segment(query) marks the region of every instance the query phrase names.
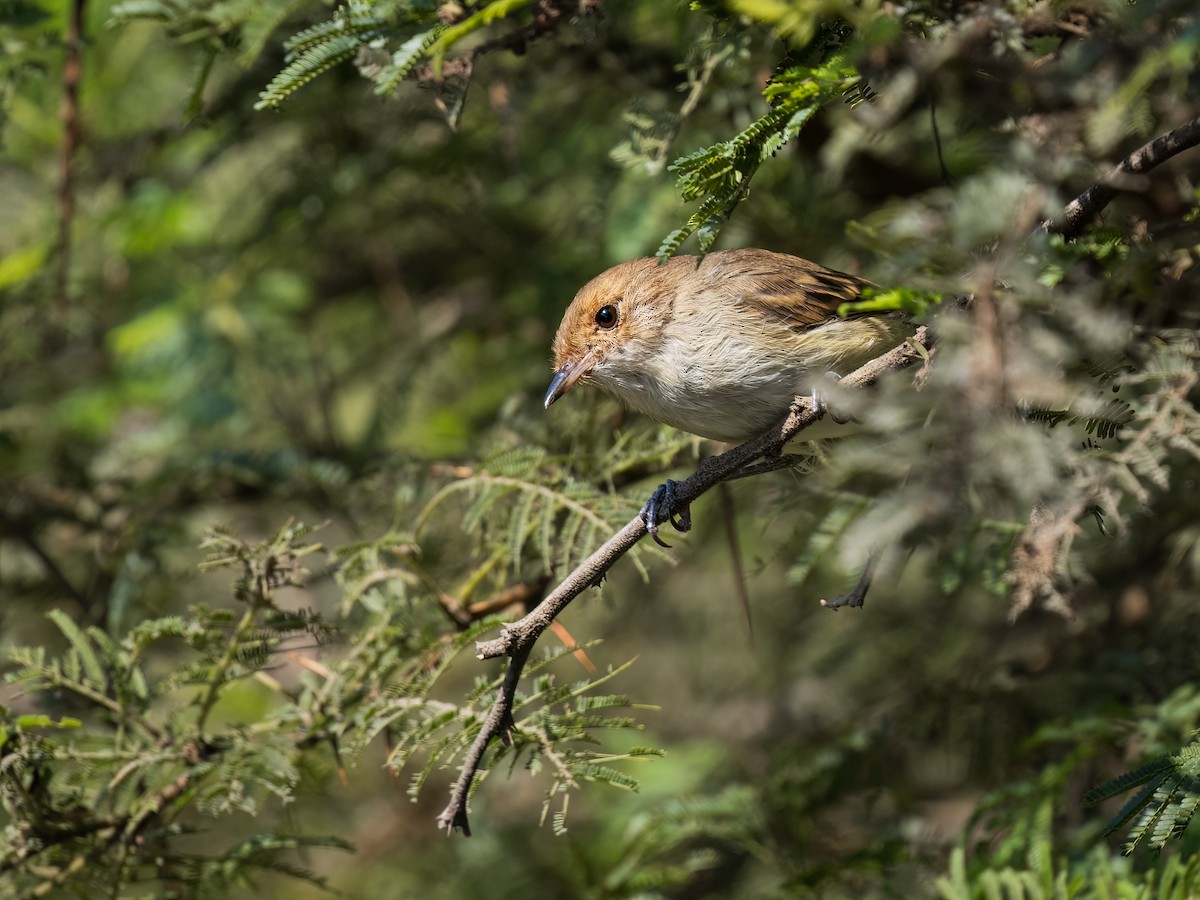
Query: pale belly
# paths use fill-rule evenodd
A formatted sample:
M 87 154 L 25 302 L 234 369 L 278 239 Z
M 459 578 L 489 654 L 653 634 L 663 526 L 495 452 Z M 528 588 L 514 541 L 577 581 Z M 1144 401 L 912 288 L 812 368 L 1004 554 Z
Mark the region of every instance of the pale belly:
M 717 441 L 740 442 L 759 434 L 784 420 L 795 397 L 818 391 L 830 373 L 842 376 L 900 341 L 880 321 L 858 320 L 852 323 L 839 322 L 798 335 L 788 334 L 787 362 L 780 364 L 780 353 L 764 356 L 735 333 L 724 332 L 717 341 L 692 345 L 673 343 L 659 346 L 657 354 L 639 356 L 637 366 L 618 360 L 593 372 L 595 383 L 633 409 L 667 425 Z M 848 329 L 858 331 L 854 344 L 843 340 Z M 801 437 L 809 440 L 831 435 L 818 435 L 810 428 Z

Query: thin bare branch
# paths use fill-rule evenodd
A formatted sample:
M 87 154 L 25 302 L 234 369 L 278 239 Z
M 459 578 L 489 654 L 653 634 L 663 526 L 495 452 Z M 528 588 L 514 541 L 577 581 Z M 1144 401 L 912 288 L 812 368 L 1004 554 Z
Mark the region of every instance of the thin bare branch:
M 488 746 L 494 737 L 500 736 L 507 741 L 513 727 L 512 711 L 517 685 L 533 644 L 531 640 L 522 648 L 517 649 L 513 654 L 491 710 L 483 723 L 479 734 L 466 753 L 460 775 L 453 789 L 450 802 L 437 819 L 440 828 L 450 833 L 456 829 L 461 830 L 464 836 L 470 836 L 467 806 L 470 789 Z
M 1128 180 L 1128 176 L 1146 173 L 1181 152 L 1200 144 L 1200 116 L 1161 136 L 1137 149 L 1107 174 L 1105 178 L 1090 187 L 1067 205 L 1062 221 L 1055 223 L 1048 220 L 1042 224 L 1042 231 L 1060 234 L 1069 240 L 1077 237 L 1084 229 L 1116 196 L 1122 183 Z

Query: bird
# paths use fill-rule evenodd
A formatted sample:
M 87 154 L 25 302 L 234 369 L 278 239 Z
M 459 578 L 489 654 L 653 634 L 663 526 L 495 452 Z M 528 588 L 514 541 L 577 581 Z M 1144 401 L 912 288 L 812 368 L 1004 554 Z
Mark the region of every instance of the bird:
M 743 442 L 782 422 L 797 396 L 816 392 L 821 379 L 845 375 L 904 341 L 910 334 L 906 315 L 873 311 L 839 316 L 842 305 L 860 299 L 871 282 L 794 255 L 755 248 L 721 250 L 699 257 L 643 258 L 612 267 L 583 285 L 566 310 L 552 343 L 554 373 L 543 402 L 547 409 L 577 384 L 591 384 L 658 422 L 719 442 Z M 653 493 L 640 513 L 650 536 L 661 545 L 657 525 L 668 520 L 681 532 L 690 529 L 688 506 L 676 502 L 673 481 L 668 480 Z M 874 552 L 856 588 L 828 606 L 861 606 L 878 556 Z
M 795 398 L 815 391 L 824 377 L 845 375 L 908 338 L 905 316 L 894 312 L 838 316 L 840 306 L 859 299 L 870 282 L 793 255 L 753 248 L 717 251 L 701 257 L 644 258 L 614 266 L 586 283 L 567 307 L 553 342 L 553 376 L 543 402 L 547 409 L 578 383 L 593 385 L 654 420 L 714 441 L 742 443 L 783 420 Z

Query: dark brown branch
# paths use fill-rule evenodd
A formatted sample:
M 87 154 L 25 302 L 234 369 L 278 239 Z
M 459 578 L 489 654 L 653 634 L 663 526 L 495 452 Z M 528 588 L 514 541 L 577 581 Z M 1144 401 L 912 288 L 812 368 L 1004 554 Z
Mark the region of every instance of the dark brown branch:
M 80 139 L 79 90 L 82 71 L 83 26 L 86 0 L 73 0 L 68 16 L 66 36 L 66 57 L 63 70 L 63 95 L 61 108 L 63 135 L 60 156 L 60 179 L 58 205 L 59 252 L 55 291 L 55 302 L 60 326 L 65 320 L 69 304 L 69 281 L 71 254 L 71 228 L 74 210 L 74 180 L 75 158 Z
M 513 653 L 491 710 L 482 725 L 480 732 L 465 755 L 460 775 L 454 787 L 450 802 L 438 818 L 438 826 L 449 834 L 458 828 L 466 837 L 470 836 L 467 806 L 471 786 L 487 748 L 493 738 L 499 736 L 508 743 L 512 740 L 510 736 L 513 726 L 512 709 L 520 677 L 533 645 L 532 641 Z
M 1045 222 L 1042 227 L 1044 231 L 1060 234 L 1069 240 L 1077 237 L 1083 230 L 1117 195 L 1122 181 L 1130 175 L 1144 174 L 1181 152 L 1200 143 L 1200 116 L 1137 149 L 1107 174 L 1105 178 L 1090 187 L 1067 205 L 1062 221 L 1058 223 Z
M 517 686 L 526 660 L 539 637 L 576 596 L 599 582 L 606 572 L 648 532 L 641 515 L 635 517 L 568 575 L 539 605 L 517 622 L 504 625 L 498 638 L 477 643 L 477 656 L 481 660 L 503 656 L 511 658 L 493 707 L 465 756 L 450 802 L 437 819 L 439 827 L 449 832 L 459 828 L 466 836 L 470 834 L 466 807 L 470 789 L 489 744 L 495 737 L 507 735 L 513 726 L 511 712 Z M 807 397 L 797 397 L 787 418 L 779 426 L 716 457 L 706 458 L 689 478 L 675 485 L 676 505 L 683 508 L 720 483 L 738 477 L 753 462 L 765 456 L 768 461 L 779 458 L 784 446 L 804 429 L 818 421 L 824 412 Z M 841 387 L 860 388 L 874 383 L 885 372 L 902 369 L 923 356 L 932 343 L 927 326 L 920 326 L 909 340 L 840 380 Z

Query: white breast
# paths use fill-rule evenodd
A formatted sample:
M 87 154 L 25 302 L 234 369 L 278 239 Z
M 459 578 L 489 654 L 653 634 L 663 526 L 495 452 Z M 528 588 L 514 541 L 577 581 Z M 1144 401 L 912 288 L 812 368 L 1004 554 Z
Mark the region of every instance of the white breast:
M 596 367 L 592 374 L 596 384 L 623 400 L 628 406 L 658 421 L 718 441 L 741 441 L 764 431 L 784 418 L 795 396 L 809 393 L 829 371 L 842 375 L 894 345 L 891 323 L 875 318 L 836 321 L 799 333 L 780 325 L 764 340 L 762 319 L 730 314 L 727 308 L 698 327 L 666 329 L 673 334 L 684 333 L 696 339 L 689 343 L 670 336 L 657 342 L 652 353 L 643 347 L 627 346 Z M 753 338 L 747 336 L 751 327 L 759 329 Z

